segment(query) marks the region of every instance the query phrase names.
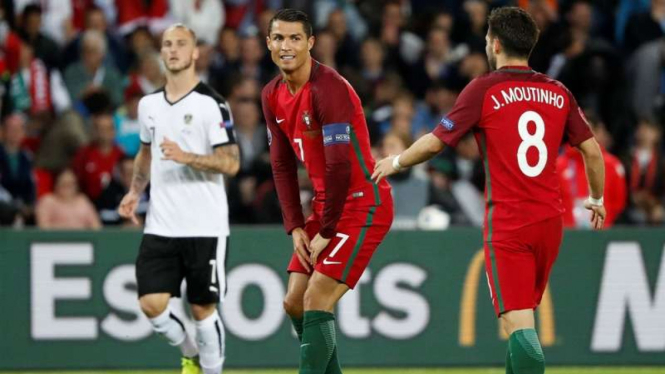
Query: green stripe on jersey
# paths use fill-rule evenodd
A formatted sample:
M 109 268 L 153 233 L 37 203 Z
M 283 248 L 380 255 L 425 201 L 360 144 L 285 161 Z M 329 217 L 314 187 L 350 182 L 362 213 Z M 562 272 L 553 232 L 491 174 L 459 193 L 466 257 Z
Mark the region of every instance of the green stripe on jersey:
M 372 184 L 374 193 L 374 201 L 377 206 L 381 204 L 381 200 L 379 194 L 378 186 L 371 178 L 371 174 L 367 166 L 359 145 L 358 139 L 352 126 L 350 126 L 350 132 L 351 142 L 356 156 L 362 168 L 366 181 Z
M 487 198 L 488 208 L 487 219 L 488 231 L 487 242 L 489 247 L 493 281 L 499 306 L 499 312 L 503 312 L 504 308 L 497 270 L 495 251 L 492 242 L 492 236 L 493 232 L 492 227 L 492 218 L 494 207 L 492 199 L 491 177 L 489 167 L 489 162 L 488 158 L 486 136 L 484 132 L 481 135 L 481 146 L 483 154 L 483 159 L 486 180 Z
M 377 207 L 373 206 L 374 207 L 370 207 L 368 212 L 365 225 L 362 228 L 355 246 L 351 255 L 347 263 L 343 273 L 341 281 L 345 283 L 352 266 L 352 265 L 359 251 L 363 244 L 367 229 L 371 226 L 373 221 L 373 217 Z

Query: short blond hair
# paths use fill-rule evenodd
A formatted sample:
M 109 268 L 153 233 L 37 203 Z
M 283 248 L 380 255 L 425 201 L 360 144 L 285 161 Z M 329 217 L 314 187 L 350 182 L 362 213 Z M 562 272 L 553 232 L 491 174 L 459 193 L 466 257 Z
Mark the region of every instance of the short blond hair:
M 191 36 L 194 42 L 194 45 L 197 45 L 198 40 L 195 31 L 186 25 L 182 23 L 175 23 L 170 26 L 164 31 L 163 35 L 168 32 L 177 29 L 183 29 L 188 32 Z

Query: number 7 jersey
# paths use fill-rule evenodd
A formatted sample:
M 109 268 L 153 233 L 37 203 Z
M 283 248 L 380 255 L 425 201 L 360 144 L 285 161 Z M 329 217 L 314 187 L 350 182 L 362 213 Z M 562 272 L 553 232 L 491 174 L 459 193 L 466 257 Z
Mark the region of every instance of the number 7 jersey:
M 517 229 L 563 214 L 559 182 L 556 171 L 556 160 L 560 146 L 565 140 L 574 147 L 593 136 L 586 120 L 571 93 L 559 82 L 525 67 L 511 65 L 473 80 L 461 93 L 451 111 L 441 121 L 432 133 L 445 143 L 454 147 L 463 135 L 470 131 L 474 134 L 482 156 L 486 179 L 485 197 L 486 201 L 485 234 L 488 241 L 507 237 Z

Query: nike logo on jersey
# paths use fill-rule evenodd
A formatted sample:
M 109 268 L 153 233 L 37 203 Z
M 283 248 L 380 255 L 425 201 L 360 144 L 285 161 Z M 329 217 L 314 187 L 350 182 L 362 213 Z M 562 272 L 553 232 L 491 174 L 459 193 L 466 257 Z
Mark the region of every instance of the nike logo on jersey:
M 279 124 L 285 120 L 286 119 L 281 119 L 281 120 L 276 118 L 277 125 L 278 124 Z
M 341 262 L 337 261 L 330 261 L 326 258 L 325 260 L 324 258 L 323 264 L 326 265 L 341 264 Z

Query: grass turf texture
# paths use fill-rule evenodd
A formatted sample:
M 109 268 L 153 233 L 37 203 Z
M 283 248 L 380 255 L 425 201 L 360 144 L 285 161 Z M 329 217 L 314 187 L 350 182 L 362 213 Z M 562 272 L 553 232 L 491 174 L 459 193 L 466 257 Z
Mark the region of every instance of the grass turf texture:
M 480 369 L 453 368 L 449 369 L 350 369 L 344 370 L 345 374 L 456 374 L 504 374 L 506 370 L 499 368 L 486 368 Z M 559 368 L 555 367 L 546 369 L 546 374 L 665 374 L 665 366 L 663 367 L 580 367 Z M 0 371 L 0 374 L 131 374 L 176 374 L 180 372 L 176 370 L 156 371 L 73 371 L 69 372 L 59 371 L 32 371 L 28 372 L 18 371 L 14 371 L 10 372 Z M 223 374 L 293 374 L 298 371 L 295 369 L 277 370 L 225 370 Z

